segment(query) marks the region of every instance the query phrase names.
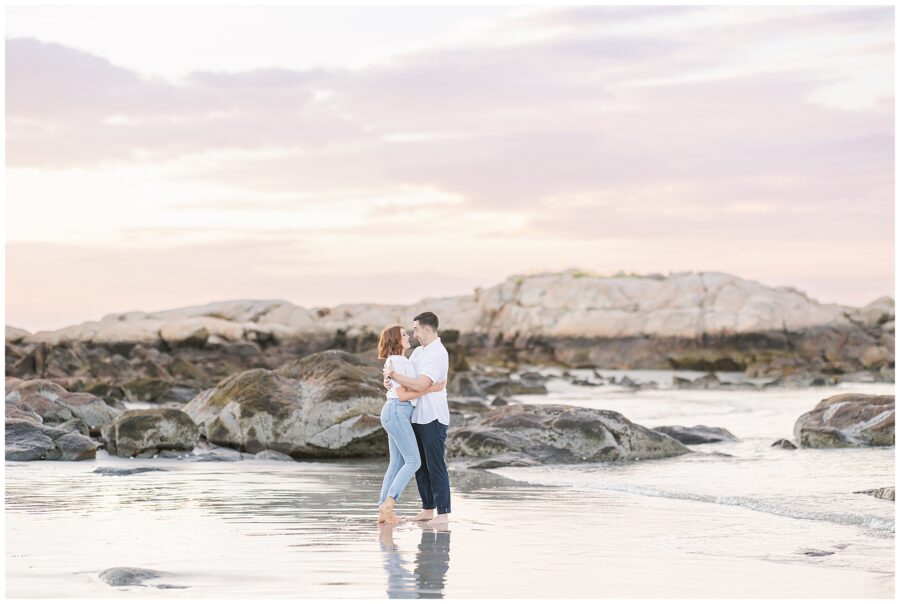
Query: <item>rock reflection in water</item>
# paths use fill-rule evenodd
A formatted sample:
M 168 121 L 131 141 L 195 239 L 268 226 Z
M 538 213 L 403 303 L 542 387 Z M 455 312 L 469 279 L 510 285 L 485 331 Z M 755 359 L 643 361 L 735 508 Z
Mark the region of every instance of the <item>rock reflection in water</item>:
M 445 582 L 450 560 L 450 530 L 423 528 L 415 559 L 415 565 L 412 569 L 393 539 L 393 532 L 396 525 L 384 524 L 379 526 L 379 540 L 383 557 L 383 565 L 387 575 L 387 594 L 389 598 L 415 599 L 420 598 L 443 599 Z

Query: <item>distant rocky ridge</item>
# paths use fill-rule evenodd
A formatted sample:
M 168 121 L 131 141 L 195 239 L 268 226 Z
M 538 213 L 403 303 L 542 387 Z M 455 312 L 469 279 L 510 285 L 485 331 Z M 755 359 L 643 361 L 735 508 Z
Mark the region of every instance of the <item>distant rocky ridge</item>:
M 377 335 L 384 326 L 398 321 L 410 327 L 414 314 L 429 309 L 440 316 L 442 338 L 450 351 L 454 373 L 465 371 L 470 365 L 515 368 L 527 363 L 617 369 L 696 369 L 706 371 L 744 371 L 749 377 L 846 376 L 866 372 L 870 379 L 892 381 L 894 368 L 894 300 L 885 296 L 862 308 L 819 303 L 792 287 L 770 287 L 721 272 L 597 276 L 578 271 L 509 277 L 504 283 L 463 296 L 424 300 L 412 305 L 353 304 L 326 308 L 303 308 L 282 300 L 235 300 L 156 312 L 134 311 L 114 314 L 63 329 L 32 334 L 8 325 L 6 329 L 6 376 L 51 379 L 72 391 L 88 391 L 112 403 L 121 399 L 184 403 L 229 375 L 253 368 L 274 369 L 303 355 L 328 349 L 340 349 L 373 357 Z

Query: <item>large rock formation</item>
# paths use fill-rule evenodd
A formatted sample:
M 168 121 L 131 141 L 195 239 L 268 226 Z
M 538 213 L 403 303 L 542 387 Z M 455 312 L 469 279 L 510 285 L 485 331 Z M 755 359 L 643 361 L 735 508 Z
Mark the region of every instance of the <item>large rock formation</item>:
M 452 429 L 447 440 L 447 454 L 452 457 L 490 458 L 494 465 L 532 465 L 538 463 L 569 463 L 615 461 L 664 458 L 688 453 L 689 449 L 669 436 L 633 423 L 617 412 L 560 405 L 507 405 L 488 412 L 466 427 Z
M 76 461 L 95 458 L 98 443 L 90 438 L 91 434 L 98 434 L 103 423 L 115 417 L 119 411 L 108 406 L 101 399 L 85 393 L 71 393 L 52 381 L 46 380 L 26 380 L 10 377 L 6 379 L 5 432 L 5 458 L 10 461 L 54 460 L 65 461 Z
M 180 410 L 167 408 L 157 409 L 135 409 L 124 412 L 103 427 L 102 434 L 108 453 L 122 457 L 151 457 L 163 451 L 174 451 L 191 452 L 197 444 L 200 431 L 189 415 Z
M 183 408 L 198 423 L 209 442 L 253 453 L 272 450 L 298 458 L 386 455 L 387 439 L 380 425 L 380 412 L 385 396 L 381 381 L 380 363 L 368 363 L 349 353 L 341 351 L 328 351 L 310 355 L 287 364 L 275 370 L 255 369 L 236 374 L 222 381 L 215 387 L 202 393 Z
M 57 427 L 67 424 L 73 420 L 80 420 L 93 436 L 99 435 L 101 426 L 116 417 L 121 411 L 109 406 L 100 398 L 87 393 L 71 393 L 53 381 L 40 379 L 26 380 L 6 378 L 6 418 L 27 419 L 35 422 Z
M 49 378 L 72 390 L 89 391 L 112 403 L 123 398 L 144 398 L 160 403 L 184 401 L 190 393 L 208 389 L 230 375 L 253 367 L 273 370 L 302 355 L 327 349 L 343 349 L 353 352 L 371 351 L 382 327 L 397 320 L 409 325 L 415 313 L 428 308 L 439 315 L 455 374 L 467 369 L 469 360 L 514 366 L 526 362 L 619 368 L 674 368 L 706 370 L 742 370 L 752 377 L 779 377 L 789 375 L 857 375 L 863 370 L 880 380 L 893 381 L 894 300 L 884 297 L 862 308 L 819 303 L 792 287 L 771 287 L 719 272 L 598 276 L 576 271 L 512 277 L 498 285 L 464 296 L 425 300 L 413 305 L 352 304 L 328 308 L 302 308 L 282 300 L 236 300 L 164 311 L 116 313 L 64 329 L 33 333 L 7 326 L 7 376 Z
M 819 402 L 813 410 L 799 417 L 795 423 L 794 434 L 802 447 L 821 448 L 874 446 L 894 446 L 894 395 L 872 395 L 847 393 L 830 397 Z
M 24 419 L 15 419 L 7 418 L 5 424 L 5 460 L 11 461 L 55 460 L 62 461 L 78 461 L 96 458 L 97 443 L 88 437 L 78 433 L 62 430 Z

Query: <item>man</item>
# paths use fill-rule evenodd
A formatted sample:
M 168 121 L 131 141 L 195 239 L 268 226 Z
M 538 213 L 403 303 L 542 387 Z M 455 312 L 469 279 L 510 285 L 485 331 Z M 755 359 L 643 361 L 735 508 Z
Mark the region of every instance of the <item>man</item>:
M 424 509 L 413 520 L 427 521 L 430 526 L 449 523 L 450 505 L 450 487 L 445 458 L 445 444 L 449 421 L 449 411 L 446 390 L 427 393 L 418 398 L 411 420 L 420 453 L 421 465 L 415 476 Z M 423 312 L 414 318 L 414 336 L 420 344 L 409 357 L 419 377 L 413 378 L 392 372 L 385 373 L 385 382 L 389 377 L 408 389 L 424 392 L 432 383 L 448 380 L 449 356 L 438 335 L 438 318 L 433 312 Z

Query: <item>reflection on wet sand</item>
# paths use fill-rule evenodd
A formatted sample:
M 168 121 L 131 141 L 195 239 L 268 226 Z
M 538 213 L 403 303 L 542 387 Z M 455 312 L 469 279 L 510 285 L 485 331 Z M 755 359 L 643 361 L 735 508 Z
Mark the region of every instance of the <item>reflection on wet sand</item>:
M 380 524 L 379 529 L 379 540 L 383 557 L 383 565 L 387 575 L 387 594 L 389 598 L 426 598 L 443 599 L 446 575 L 449 569 L 450 553 L 450 530 L 423 528 L 415 559 L 415 567 L 411 570 L 393 538 L 393 534 L 396 524 Z

